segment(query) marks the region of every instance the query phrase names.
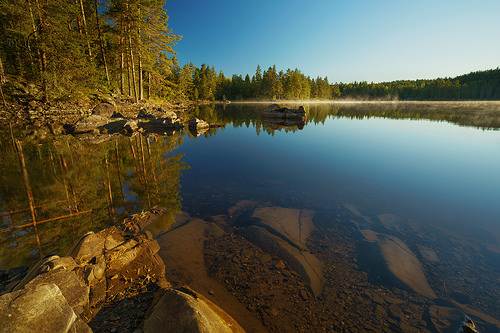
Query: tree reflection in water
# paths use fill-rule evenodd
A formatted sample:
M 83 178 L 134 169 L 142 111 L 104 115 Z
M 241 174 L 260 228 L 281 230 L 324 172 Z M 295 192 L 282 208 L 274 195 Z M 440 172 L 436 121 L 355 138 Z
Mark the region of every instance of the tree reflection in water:
M 28 265 L 42 255 L 54 254 L 63 255 L 75 241 L 88 231 L 96 231 L 123 219 L 127 215 L 156 206 L 166 207 L 169 212 L 179 211 L 181 207 L 180 188 L 179 178 L 182 170 L 189 167 L 181 161 L 183 154 L 176 154 L 175 150 L 181 143 L 183 137 L 177 136 L 137 135 L 130 137 L 119 136 L 117 140 L 94 145 L 82 142 L 71 136 L 59 136 L 35 142 L 22 142 L 23 154 L 29 179 L 29 184 L 33 193 L 36 221 L 43 224 L 37 224 L 36 234 L 33 226 L 23 227 L 18 226 L 32 223 L 28 200 L 23 183 L 22 172 L 10 133 L 3 133 L 0 148 L 0 163 L 2 170 L 0 177 L 0 269 Z M 40 248 L 36 242 L 36 236 L 40 239 Z

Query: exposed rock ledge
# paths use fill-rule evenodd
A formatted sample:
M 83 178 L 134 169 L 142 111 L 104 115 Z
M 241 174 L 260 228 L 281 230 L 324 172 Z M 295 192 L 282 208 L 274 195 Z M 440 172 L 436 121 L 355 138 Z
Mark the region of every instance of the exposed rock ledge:
M 143 228 L 164 212 L 161 208 L 129 217 L 121 225 L 108 228 L 97 233 L 91 232 L 84 235 L 64 257 L 52 256 L 42 259 L 31 268 L 23 278 L 11 281 L 7 288 L 8 292 L 0 296 L 0 332 L 93 332 L 88 324 L 104 306 L 113 300 L 132 296 L 147 290 L 146 286 L 154 285 L 157 300 L 146 313 L 141 327 L 143 332 L 239 332 L 243 331 L 229 315 L 188 288 L 173 289 L 165 277 L 165 266 L 158 254 L 160 247 L 149 231 Z

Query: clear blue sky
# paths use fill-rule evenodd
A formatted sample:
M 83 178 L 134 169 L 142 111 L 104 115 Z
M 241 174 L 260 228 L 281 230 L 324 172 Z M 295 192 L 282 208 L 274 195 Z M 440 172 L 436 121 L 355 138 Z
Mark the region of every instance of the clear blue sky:
M 181 66 L 188 62 L 200 67 L 203 62 L 223 71 L 226 76 L 234 74 L 254 74 L 258 63 L 264 70 L 275 64 L 278 70 L 299 69 L 306 75 L 313 77 L 328 77 L 331 82 L 346 82 L 361 81 L 376 82 L 409 79 L 452 77 L 473 71 L 497 68 L 500 64 L 500 0 L 273 0 L 167 0 L 166 7 L 169 17 L 169 26 L 175 34 L 183 35 L 183 39 L 174 47 Z

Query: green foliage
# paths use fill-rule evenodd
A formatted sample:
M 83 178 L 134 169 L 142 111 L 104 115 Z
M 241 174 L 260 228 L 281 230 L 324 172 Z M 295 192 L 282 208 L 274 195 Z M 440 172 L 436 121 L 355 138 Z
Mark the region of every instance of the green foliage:
M 14 0 L 2 0 L 0 4 L 0 53 L 5 69 L 6 75 L 19 77 L 25 81 L 41 84 L 46 92 L 45 98 L 53 98 L 83 90 L 108 88 L 118 90 L 137 99 L 146 98 L 143 88 L 147 89 L 147 97 L 165 95 L 170 92 L 169 86 L 172 78 L 172 69 L 176 61 L 172 47 L 182 36 L 173 35 L 168 26 L 164 0 L 53 0 L 49 1 L 37 0 L 18 1 Z

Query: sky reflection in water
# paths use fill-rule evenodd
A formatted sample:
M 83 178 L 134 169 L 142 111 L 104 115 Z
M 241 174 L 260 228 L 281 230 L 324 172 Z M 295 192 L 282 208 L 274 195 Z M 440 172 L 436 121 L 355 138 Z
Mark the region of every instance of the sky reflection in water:
M 293 193 L 304 197 L 304 204 L 322 205 L 349 203 L 376 213 L 391 213 L 423 223 L 441 224 L 469 230 L 483 224 L 500 230 L 498 203 L 500 199 L 500 132 L 458 126 L 449 123 L 424 120 L 398 120 L 379 118 L 362 119 L 330 118 L 323 124 L 307 124 L 303 130 L 294 132 L 276 131 L 273 137 L 262 131 L 258 137 L 255 128 L 227 126 L 215 136 L 186 139 L 180 149 L 185 155 L 184 161 L 193 168 L 184 172 L 181 195 L 188 204 L 190 192 L 206 188 L 215 193 L 233 190 L 258 183 L 263 186 L 250 187 L 258 192 L 247 193 L 259 201 L 259 192 L 263 195 L 273 191 L 279 196 L 287 196 Z

